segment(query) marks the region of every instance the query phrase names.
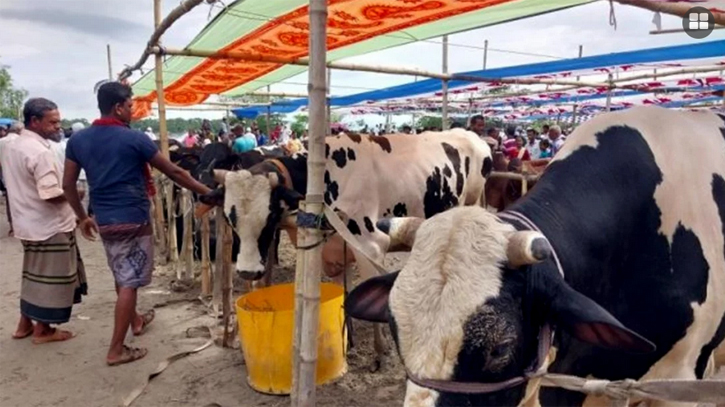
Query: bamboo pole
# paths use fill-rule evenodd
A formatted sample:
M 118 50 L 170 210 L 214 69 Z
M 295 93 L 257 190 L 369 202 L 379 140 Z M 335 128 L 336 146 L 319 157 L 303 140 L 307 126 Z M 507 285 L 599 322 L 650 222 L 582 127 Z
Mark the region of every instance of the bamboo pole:
M 616 83 L 628 82 L 637 80 L 654 78 L 657 79 L 663 77 L 680 75 L 721 71 L 724 67 L 721 65 L 711 65 L 707 66 L 684 68 L 663 72 L 659 71 L 654 73 L 650 73 L 619 78 L 612 82 Z
M 448 81 L 444 79 L 442 82 L 442 130 L 448 130 L 449 127 L 448 122 Z M 442 70 L 443 74 L 448 74 L 448 36 L 444 35 L 442 41 Z
M 184 227 L 184 231 L 182 243 L 182 256 L 183 262 L 179 262 L 177 265 L 177 281 L 188 282 L 192 280 L 193 276 L 193 225 L 192 200 L 191 191 L 182 188 L 181 195 L 181 204 L 183 216 Z
M 216 245 L 215 258 L 215 262 L 212 279 L 212 306 L 215 318 L 219 316 L 219 311 L 223 308 L 222 305 L 223 300 L 222 297 L 223 272 L 224 264 L 224 250 L 223 241 L 225 233 L 226 222 L 222 208 L 216 208 L 215 227 Z
M 323 212 L 323 194 L 324 188 L 323 175 L 325 168 L 325 160 L 324 156 L 326 127 L 326 80 L 325 76 L 326 42 L 327 0 L 309 0 L 310 31 L 309 42 L 309 53 L 311 62 L 309 70 L 309 131 L 308 180 L 306 202 L 307 212 L 320 216 Z M 320 283 L 322 264 L 321 251 L 323 247 L 319 245 L 304 253 L 302 309 L 301 321 L 294 321 L 301 324 L 300 349 L 297 358 L 298 377 L 294 407 L 314 407 L 316 403 L 317 336 L 319 319 Z M 306 230 L 307 234 L 305 242 L 322 240 L 322 230 L 313 228 Z
M 514 79 L 502 78 L 488 78 L 471 75 L 451 74 L 444 74 L 408 68 L 378 66 L 338 62 L 329 62 L 325 65 L 329 68 L 344 70 L 417 76 L 436 79 L 457 80 L 475 82 L 495 82 L 507 84 L 533 84 L 556 85 L 570 85 L 594 87 L 604 87 L 609 85 L 604 83 L 584 82 L 577 82 L 572 80 L 521 78 Z M 178 49 L 151 47 L 150 52 L 157 54 L 200 57 L 212 59 L 222 59 L 251 61 L 270 62 L 282 64 L 302 66 L 309 66 L 310 62 L 306 59 L 298 59 L 260 54 L 242 51 L 216 51 L 192 49 Z
M 211 295 L 212 291 L 210 268 L 211 268 L 210 261 L 210 248 L 209 244 L 210 236 L 210 229 L 209 214 L 207 213 L 203 215 L 201 222 L 201 262 L 202 260 L 201 268 L 201 295 L 206 296 Z
M 224 221 L 223 234 L 223 243 L 222 270 L 221 274 L 222 286 L 222 305 L 224 330 L 223 339 L 223 347 L 232 348 L 233 338 L 233 332 L 236 330 L 230 328 L 229 324 L 232 310 L 232 297 L 233 277 L 231 271 L 232 245 L 233 240 L 231 227 Z
M 579 46 L 578 53 L 578 58 L 582 58 L 583 52 L 583 45 L 580 44 Z M 578 81 L 580 80 L 580 76 L 577 76 L 576 79 Z
M 165 190 L 159 174 L 154 178 L 157 193 L 153 196 L 154 212 L 154 217 L 155 231 L 159 249 L 158 252 L 161 256 L 161 264 L 166 265 L 168 260 L 167 234 L 164 220 L 163 197 Z
M 168 132 L 167 128 L 163 79 L 163 64 L 161 54 L 155 55 L 155 77 L 157 96 L 159 123 L 159 134 L 161 150 L 164 157 L 169 158 L 169 149 Z M 178 261 L 175 220 L 175 211 L 173 187 L 169 187 L 166 191 L 167 213 L 168 226 L 167 253 L 168 259 L 172 262 Z M 161 0 L 154 0 L 154 17 L 155 27 L 158 29 L 161 23 Z M 158 41 L 153 45 L 158 45 L 159 36 L 154 40 Z
M 297 249 L 295 266 L 296 265 L 294 285 L 295 293 L 294 318 L 294 323 L 292 347 L 293 361 L 293 372 L 291 392 L 291 406 L 297 406 L 297 400 L 299 380 L 299 357 L 301 349 L 300 345 L 302 333 L 302 326 L 303 308 L 302 304 L 304 300 L 304 278 L 305 274 L 304 270 L 305 262 L 304 256 L 305 252 Z M 307 229 L 299 228 L 297 235 L 297 242 L 293 242 L 300 246 L 307 244 Z M 299 205 L 299 211 L 306 211 L 305 201 L 301 201 Z
M 270 139 L 271 137 L 271 95 L 270 97 L 269 95 L 267 100 L 269 104 L 267 107 L 266 112 L 266 130 L 267 138 Z M 269 94 L 271 91 L 271 87 L 269 84 L 267 87 L 267 93 Z
M 497 178 L 500 179 L 517 180 L 521 181 L 525 180 L 528 182 L 534 182 L 539 179 L 539 175 L 534 175 L 522 174 L 510 172 L 504 172 L 494 171 L 490 174 L 489 179 L 493 179 Z
M 612 90 L 611 86 L 607 88 L 606 101 L 606 111 L 609 112 L 611 111 L 611 106 Z M 612 73 L 608 73 L 608 82 L 612 84 L 613 78 Z

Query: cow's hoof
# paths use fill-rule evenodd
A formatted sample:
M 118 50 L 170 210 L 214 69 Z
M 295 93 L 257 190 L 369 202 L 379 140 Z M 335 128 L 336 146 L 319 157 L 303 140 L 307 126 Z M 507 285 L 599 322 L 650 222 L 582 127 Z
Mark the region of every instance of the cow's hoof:
M 253 272 L 247 271 L 237 271 L 237 275 L 244 280 L 251 281 L 255 281 L 259 280 L 263 278 L 265 273 L 262 271 L 257 271 Z

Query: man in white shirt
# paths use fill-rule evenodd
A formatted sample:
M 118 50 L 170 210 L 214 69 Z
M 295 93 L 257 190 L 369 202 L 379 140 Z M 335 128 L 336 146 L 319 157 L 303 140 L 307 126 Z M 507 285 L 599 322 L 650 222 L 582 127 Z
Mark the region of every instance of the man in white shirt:
M 80 302 L 81 296 L 87 292 L 84 272 L 75 239 L 76 216 L 64 196 L 62 186 L 62 174 L 49 140 L 60 131 L 60 115 L 56 105 L 47 99 L 33 98 L 25 104 L 23 113 L 26 129 L 22 131 L 19 137 L 3 148 L 1 157 L 9 194 L 10 206 L 14 216 L 13 223 L 16 238 L 21 240 L 24 251 L 20 305 L 21 316 L 13 338 L 22 339 L 32 335 L 34 344 L 69 340 L 74 336 L 71 332 L 54 328 L 50 324 L 61 324 L 69 321 L 73 304 Z
M 153 131 L 151 127 L 148 127 L 146 130 L 145 134 L 153 141 L 157 141 L 158 139 L 158 138 Z
M 548 136 L 551 143 L 552 152 L 552 156 L 555 156 L 563 145 L 565 141 L 565 137 L 561 135 L 563 134 L 559 125 L 552 125 L 549 129 Z
M 526 129 L 527 137 L 527 143 L 525 147 L 527 149 L 532 160 L 537 160 L 541 157 L 541 152 L 539 144 L 539 139 L 538 141 L 536 130 L 530 127 Z
M 15 121 L 10 127 L 7 131 L 7 133 L 4 137 L 0 138 L 0 177 L 3 177 L 3 173 L 2 154 L 3 149 L 14 140 L 18 138 L 21 132 L 24 128 L 23 122 Z M 10 207 L 9 198 L 7 190 L 5 194 L 6 204 L 6 215 L 8 220 L 9 226 L 8 236 L 13 236 L 14 232 L 12 222 L 12 216 Z

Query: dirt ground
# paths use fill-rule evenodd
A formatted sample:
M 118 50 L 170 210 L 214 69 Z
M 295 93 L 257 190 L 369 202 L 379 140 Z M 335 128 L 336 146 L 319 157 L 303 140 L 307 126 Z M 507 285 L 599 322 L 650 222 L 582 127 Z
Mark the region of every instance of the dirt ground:
M 183 293 L 172 292 L 170 288 L 175 273 L 164 267 L 157 267 L 152 285 L 140 291 L 139 304 L 141 310 L 156 308 L 156 319 L 144 335 L 133 340 L 133 345 L 149 348 L 149 355 L 140 361 L 116 367 L 106 367 L 105 356 L 112 329 L 115 295 L 113 280 L 107 266 L 101 243 L 78 238 L 89 281 L 89 294 L 80 305 L 74 307 L 72 320 L 64 326 L 78 335 L 68 342 L 33 346 L 30 339 L 12 340 L 11 336 L 18 320 L 19 295 L 22 260 L 21 244 L 16 239 L 7 237 L 8 226 L 2 201 L 0 211 L 0 407 L 86 406 L 91 407 L 117 406 L 163 360 L 174 353 L 197 348 L 209 339 L 187 334 L 188 328 L 213 325 L 217 322 L 198 298 L 198 285 Z M 259 407 L 289 406 L 289 397 L 263 395 L 252 390 L 246 383 L 246 373 L 241 350 L 212 347 L 175 362 L 151 382 L 132 406 Z M 401 405 L 404 393 L 404 374 L 396 354 L 390 351 L 379 373 L 368 371 L 372 361 L 372 336 L 369 324 L 355 324 L 355 346 L 348 354 L 349 372 L 336 382 L 318 388 L 318 406 L 344 407 Z M 285 235 L 280 256 L 280 268 L 276 272 L 275 282 L 293 280 L 294 252 Z M 390 262 L 401 262 L 394 257 Z

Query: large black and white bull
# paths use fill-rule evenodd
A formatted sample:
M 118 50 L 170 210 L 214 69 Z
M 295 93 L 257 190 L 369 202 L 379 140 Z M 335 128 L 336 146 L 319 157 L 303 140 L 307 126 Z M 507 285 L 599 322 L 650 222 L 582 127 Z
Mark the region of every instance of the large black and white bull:
M 427 218 L 453 207 L 464 205 L 481 205 L 485 181 L 492 168 L 490 148 L 473 133 L 457 129 L 444 132 L 415 135 L 399 134 L 384 136 L 339 135 L 326 138 L 325 203 L 333 209 L 341 211 L 348 216 L 347 230 L 358 237 L 365 250 L 381 263 L 390 246 L 390 238 L 374 226 L 378 219 L 395 216 L 417 216 Z M 236 262 L 236 271 L 246 278 L 261 278 L 273 233 L 286 217 L 286 211 L 296 209 L 307 189 L 307 155 L 299 155 L 264 161 L 246 170 L 231 172 L 214 171 L 216 178 L 225 185 L 224 206 L 225 214 L 241 239 L 241 250 Z M 377 271 L 359 254 L 344 251 L 342 239 L 336 234 L 322 247 L 325 273 L 330 276 L 341 276 L 346 254 L 349 262 L 356 261 L 363 279 L 377 275 Z M 376 326 L 376 349 L 383 349 L 378 330 Z
M 725 334 L 725 117 L 708 112 L 669 111 L 658 107 L 644 107 L 599 116 L 577 128 L 531 191 L 499 216 L 478 208 L 456 208 L 425 221 L 406 219 L 383 220 L 378 226 L 395 238 L 401 233 L 414 239 L 410 258 L 401 272 L 372 279 L 353 290 L 345 307 L 353 317 L 390 323 L 401 357 L 409 373 L 404 406 L 514 406 L 538 396 L 533 381 L 485 394 L 466 395 L 458 392 L 456 382 L 497 383 L 521 376 L 536 356 L 537 336 L 545 325 L 555 327 L 555 358 L 548 358 L 548 372 L 611 380 L 676 378 L 691 379 L 707 377 L 715 370 L 712 356 Z M 546 406 L 606 405 L 607 401 L 564 389 L 540 389 L 539 401 Z M 454 387 L 439 386 L 440 380 Z

